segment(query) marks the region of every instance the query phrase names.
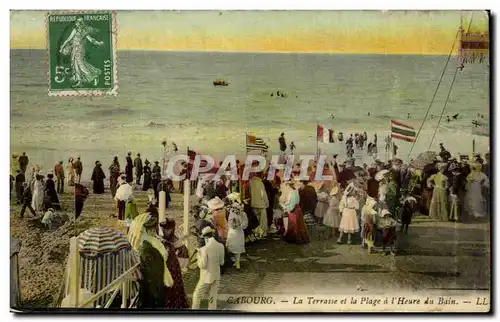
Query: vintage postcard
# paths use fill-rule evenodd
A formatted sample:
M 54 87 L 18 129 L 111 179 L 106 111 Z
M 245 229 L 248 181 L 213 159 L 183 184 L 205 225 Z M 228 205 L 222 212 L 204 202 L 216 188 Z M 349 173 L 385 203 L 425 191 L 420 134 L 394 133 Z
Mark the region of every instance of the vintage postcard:
M 486 312 L 491 311 L 491 187 L 493 183 L 490 152 L 490 15 L 484 11 L 11 11 L 10 22 L 10 159 L 11 309 L 16 312 L 113 309 L 199 312 L 214 310 L 226 312 Z

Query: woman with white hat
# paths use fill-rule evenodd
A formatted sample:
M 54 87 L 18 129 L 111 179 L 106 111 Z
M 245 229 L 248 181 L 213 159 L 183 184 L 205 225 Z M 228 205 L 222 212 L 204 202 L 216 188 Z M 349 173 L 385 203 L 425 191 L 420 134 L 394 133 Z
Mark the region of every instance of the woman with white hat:
M 227 230 L 228 232 L 227 226 L 226 211 L 224 202 L 218 197 L 215 197 L 208 201 L 207 205 L 211 212 L 211 219 L 217 231 L 219 237 L 225 242 L 227 235 Z
M 243 210 L 243 205 L 239 193 L 233 192 L 227 196 L 227 197 L 231 204 L 227 207 L 229 213 L 228 222 L 228 226 L 229 226 L 227 235 L 226 246 L 231 253 L 235 254 L 236 259 L 235 264 L 236 269 L 240 269 L 240 258 L 242 253 L 245 253 L 245 239 L 244 230 L 248 225 L 248 219 L 245 212 Z
M 448 221 L 449 212 L 448 211 L 448 194 L 447 190 L 448 186 L 448 179 L 444 172 L 447 168 L 447 163 L 439 163 L 437 166 L 439 172 L 433 175 L 428 178 L 427 183 L 428 187 L 433 188 L 432 199 L 431 199 L 429 215 L 430 218 L 441 221 Z
M 359 203 L 355 196 L 355 187 L 353 183 L 350 183 L 347 187 L 340 203 L 339 209 L 342 214 L 339 230 L 340 231 L 340 235 L 337 241 L 338 243 L 342 243 L 342 238 L 344 234 L 348 235 L 347 245 L 352 243 L 351 237 L 353 233 L 359 232 L 360 229 L 357 217 L 357 211 L 359 208 Z
M 330 192 L 330 195 L 328 208 L 323 218 L 323 224 L 326 226 L 331 228 L 331 232 L 330 237 L 334 237 L 336 234 L 336 230 L 339 228 L 341 219 L 339 208 L 340 197 L 339 188 L 339 184 L 335 183 Z

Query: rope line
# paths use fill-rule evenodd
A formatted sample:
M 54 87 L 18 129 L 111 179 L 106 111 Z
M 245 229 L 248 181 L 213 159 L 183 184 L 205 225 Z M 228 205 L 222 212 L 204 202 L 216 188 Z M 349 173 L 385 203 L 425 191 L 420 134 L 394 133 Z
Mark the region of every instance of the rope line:
M 461 30 L 461 27 L 457 32 L 454 39 L 452 47 L 450 51 L 446 62 L 442 72 L 436 88 L 428 108 L 424 116 L 424 118 L 422 122 L 416 135 L 415 139 L 409 152 L 407 158 L 409 158 L 414 147 L 417 141 L 422 129 L 425 122 L 428 116 L 430 110 L 437 94 L 439 88 L 445 73 L 450 60 L 453 53 L 458 35 Z
M 454 83 L 456 79 L 457 74 L 459 70 L 459 68 L 458 67 L 455 71 L 448 93 L 447 97 L 446 99 L 437 124 L 434 132 L 428 147 L 428 150 L 430 150 L 433 142 L 434 140 L 443 116 L 449 99 L 453 88 Z

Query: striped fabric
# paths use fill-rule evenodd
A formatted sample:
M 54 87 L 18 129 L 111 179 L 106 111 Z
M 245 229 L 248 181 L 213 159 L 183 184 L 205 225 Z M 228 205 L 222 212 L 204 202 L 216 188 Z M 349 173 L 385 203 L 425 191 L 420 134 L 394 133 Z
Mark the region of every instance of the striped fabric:
M 90 228 L 79 235 L 78 239 L 80 252 L 85 253 L 86 256 L 97 256 L 102 253 L 112 252 L 116 252 L 124 248 L 131 248 L 130 244 L 124 235 L 117 231 L 107 228 Z
M 123 274 L 137 263 L 139 259 L 126 238 L 119 232 L 106 228 L 90 228 L 82 233 L 78 236 L 80 255 L 80 275 L 81 287 L 87 289 L 95 294 L 105 287 L 118 277 Z M 129 283 L 129 299 L 133 299 L 139 290 L 137 281 L 140 277 L 140 273 L 138 269 Z M 99 299 L 96 304 L 104 306 L 111 296 L 113 292 L 113 290 Z
M 409 142 L 415 142 L 416 138 L 416 133 L 414 128 L 413 127 L 403 123 L 395 120 L 391 120 L 391 137 L 395 139 L 403 140 Z
M 80 274 L 81 288 L 85 288 L 95 294 L 104 288 L 114 280 L 123 274 L 138 262 L 137 255 L 129 249 L 123 249 L 116 253 L 106 253 L 100 256 L 88 258 L 88 257 L 81 256 Z M 140 273 L 138 269 L 132 278 L 128 283 L 129 295 L 129 300 L 131 300 L 138 294 L 139 288 L 137 280 L 140 278 Z M 113 292 L 113 290 L 98 299 L 95 304 L 100 305 L 102 308 L 110 298 Z
M 269 146 L 265 143 L 263 139 L 252 135 L 246 135 L 246 145 L 247 151 L 256 150 L 263 151 L 267 151 Z

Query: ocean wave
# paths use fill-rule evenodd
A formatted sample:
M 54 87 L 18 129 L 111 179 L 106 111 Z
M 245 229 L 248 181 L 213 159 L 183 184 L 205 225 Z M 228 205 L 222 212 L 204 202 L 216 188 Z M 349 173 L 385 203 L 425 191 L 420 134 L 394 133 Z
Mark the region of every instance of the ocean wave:
M 95 110 L 87 112 L 85 116 L 96 117 L 105 117 L 118 116 L 129 115 L 134 113 L 131 109 L 127 108 L 125 108 L 119 107 L 121 108 L 101 109 Z

